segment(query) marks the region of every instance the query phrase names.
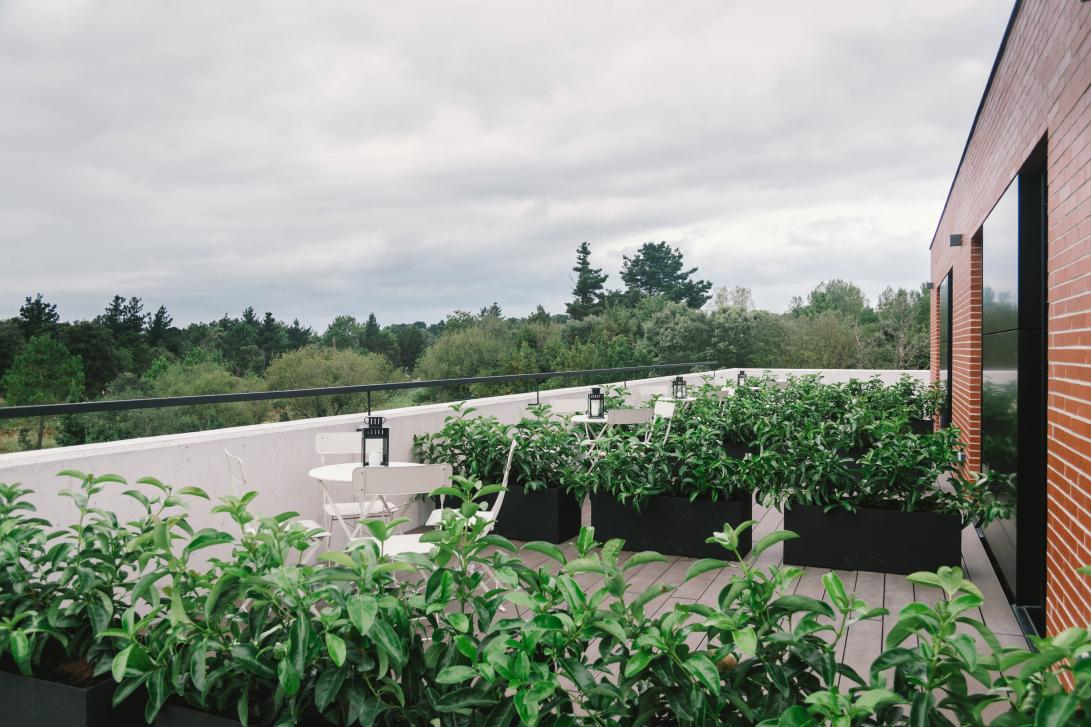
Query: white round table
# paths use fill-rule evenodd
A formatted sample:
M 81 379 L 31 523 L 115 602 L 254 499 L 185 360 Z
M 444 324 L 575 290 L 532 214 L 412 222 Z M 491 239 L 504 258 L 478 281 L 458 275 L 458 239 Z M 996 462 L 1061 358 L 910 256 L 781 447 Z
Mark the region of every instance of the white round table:
M 311 469 L 307 474 L 312 478 L 324 482 L 351 483 L 353 479 L 353 472 L 363 466 L 359 463 L 355 462 L 330 464 Z M 420 463 L 404 462 L 391 462 L 386 466 L 393 467 L 412 467 L 421 466 Z
M 590 440 L 596 439 L 597 435 L 593 433 L 591 424 L 597 424 L 602 425 L 597 434 L 601 434 L 605 430 L 608 420 L 606 416 L 600 417 L 591 417 L 586 414 L 577 414 L 571 417 L 569 421 L 573 424 L 583 424 L 586 436 Z
M 585 424 L 598 423 L 605 424 L 607 421 L 607 417 L 591 417 L 585 414 L 576 414 L 571 417 L 570 422 L 577 424 Z

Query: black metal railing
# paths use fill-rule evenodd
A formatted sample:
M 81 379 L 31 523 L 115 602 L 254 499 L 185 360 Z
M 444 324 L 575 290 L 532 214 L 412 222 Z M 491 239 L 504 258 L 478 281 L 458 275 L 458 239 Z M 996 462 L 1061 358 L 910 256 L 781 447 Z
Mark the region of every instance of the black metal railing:
M 376 392 L 423 388 L 432 388 L 531 381 L 535 382 L 535 393 L 540 395 L 540 383 L 549 379 L 621 374 L 654 371 L 703 368 L 716 367 L 716 361 L 695 362 L 611 368 L 472 377 L 417 381 L 393 382 L 288 390 L 178 396 L 145 399 L 109 400 L 0 407 L 0 420 L 85 413 L 119 411 L 210 404 L 217 404 L 321 396 L 367 393 L 368 414 L 371 410 L 371 393 Z

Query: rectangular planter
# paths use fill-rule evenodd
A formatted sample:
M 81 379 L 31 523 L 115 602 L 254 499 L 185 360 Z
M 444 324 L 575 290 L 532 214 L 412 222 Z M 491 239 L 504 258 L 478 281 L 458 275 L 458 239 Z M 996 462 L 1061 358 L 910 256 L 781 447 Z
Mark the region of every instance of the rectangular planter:
M 799 538 L 784 541 L 784 560 L 786 564 L 849 570 L 859 570 L 898 574 L 907 574 L 917 571 L 933 571 L 942 566 L 958 566 L 961 562 L 961 522 L 958 516 L 927 512 L 908 512 L 863 508 L 854 513 L 839 509 L 826 513 L 820 506 L 794 504 L 785 510 L 784 529 L 797 533 Z
M 168 703 L 160 710 L 155 723 L 156 727 L 241 727 L 241 723 L 237 720 L 219 716 L 177 704 Z
M 748 444 L 743 444 L 727 440 L 725 440 L 724 445 L 725 453 L 728 457 L 736 459 L 745 459 L 747 455 L 757 455 L 760 450 Z
M 578 535 L 582 522 L 580 501 L 556 486 L 528 492 L 520 484 L 509 485 L 501 508 L 494 532 L 507 538 L 526 541 L 539 540 L 554 543 L 561 543 Z
M 934 433 L 934 422 L 930 419 L 916 419 L 910 421 L 910 429 L 913 434 L 922 435 Z
M 692 502 L 686 497 L 659 495 L 647 499 L 639 512 L 629 504 L 620 503 L 611 494 L 597 493 L 591 495 L 592 519 L 596 539 L 602 541 L 614 538 L 624 539 L 626 551 L 654 550 L 663 554 L 699 558 L 708 557 L 726 559 L 731 555 L 719 545 L 704 542 L 715 532 L 723 530 L 725 522 L 734 527 L 751 518 L 752 502 L 750 497 L 737 500 L 719 499 L 715 500 L 701 499 Z M 739 551 L 744 557 L 751 548 L 751 533 L 749 529 L 741 537 Z
M 111 704 L 116 685 L 109 676 L 90 686 L 79 687 L 0 670 L 0 723 L 6 727 L 136 727 L 143 724 L 143 702 L 137 697 L 139 690 L 115 710 Z

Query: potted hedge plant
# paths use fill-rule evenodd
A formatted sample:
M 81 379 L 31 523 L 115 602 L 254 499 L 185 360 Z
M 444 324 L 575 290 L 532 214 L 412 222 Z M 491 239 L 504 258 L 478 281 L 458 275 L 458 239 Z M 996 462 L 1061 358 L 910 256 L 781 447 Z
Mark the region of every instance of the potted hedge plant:
M 774 453 L 775 471 L 765 482 L 765 500 L 785 507 L 785 528 L 799 534 L 799 539 L 785 545 L 785 563 L 844 569 L 904 573 L 958 565 L 961 560 L 961 529 L 966 525 L 1002 515 L 984 477 L 965 478 L 959 468 L 959 433 L 952 429 L 920 435 L 907 432 L 896 422 L 876 434 L 874 445 L 856 462 L 843 456 L 836 441 L 801 437 L 783 443 Z
M 777 542 L 796 543 L 796 534 L 777 530 L 755 542 L 747 559 L 739 547 L 753 521 L 720 528 L 709 537 L 719 556 L 694 561 L 684 575 L 641 586 L 631 572 L 665 557 L 648 551 L 622 555 L 622 540 L 598 541 L 595 529 L 583 528 L 570 549 L 535 541 L 519 547 L 486 529 L 475 500 L 491 488 L 458 476 L 444 493 L 454 501 L 437 529 L 424 536 L 432 552 L 390 557 L 383 548 L 400 522 L 365 521 L 371 539 L 343 552 L 325 553 L 317 565 L 299 562 L 310 534 L 285 525 L 291 514 L 259 519 L 247 510 L 256 493 L 225 499 L 216 509 L 234 521 L 233 533 L 208 528 L 194 532 L 183 515 L 163 512 L 171 495 L 149 499 L 151 517 L 122 537 L 141 574 L 118 587 L 115 607 L 128 604 L 94 639 L 108 653 L 119 697 L 147 690 L 147 718 L 162 726 L 205 727 L 499 725 L 758 725 L 762 727 L 841 725 L 968 724 L 1035 725 L 1083 725 L 1091 712 L 1091 639 L 1082 627 L 1032 641 L 1035 650 L 1005 645 L 975 616 L 983 595 L 956 567 L 910 574 L 914 586 L 936 590 L 937 598 L 907 605 L 896 615 L 868 604 L 831 572 L 821 578 L 821 593 L 798 592 L 799 566 L 756 567 L 755 558 Z M 46 556 L 32 541 L 45 536 L 19 488 L 6 488 L 3 513 L 3 575 L 24 574 L 35 587 L 19 591 L 12 580 L 3 581 L 4 608 L 41 593 L 30 563 L 13 568 L 12 551 Z M 847 664 L 845 645 L 856 624 L 889 618 L 885 644 L 867 664 Z M 20 659 L 33 665 L 31 641 L 57 636 L 19 626 L 28 649 L 12 638 L 12 612 L 4 611 L 4 645 L 16 641 Z M 677 585 L 713 578 L 721 588 L 708 599 L 668 598 Z M 39 603 L 63 612 L 69 605 L 59 590 Z M 60 565 L 80 563 L 78 550 L 57 551 Z M 11 724 L 17 704 L 4 702 L 3 724 Z M 534 568 L 522 560 L 527 551 L 536 555 Z
M 514 425 L 504 425 L 495 416 L 473 416 L 475 409 L 456 403 L 453 413 L 438 432 L 417 436 L 414 441 L 419 460 L 430 463 L 450 463 L 457 474 L 489 483 L 501 483 L 512 439 L 517 441 L 506 493 L 495 527 L 496 534 L 519 540 L 537 540 L 559 543 L 574 537 L 581 527 L 581 488 L 583 484 L 583 465 L 580 459 L 582 430 L 571 426 L 565 417 L 554 414 L 548 405 L 530 406 L 526 417 Z M 492 495 L 484 501 L 490 508 L 496 496 Z
M 109 670 L 117 647 L 113 635 L 127 606 L 128 589 L 148 564 L 145 552 L 132 545 L 166 523 L 179 521 L 173 512 L 183 504 L 180 495 L 206 496 L 199 490 L 189 487 L 177 492 L 151 477 L 139 480 L 145 491 L 131 489 L 123 492 L 143 507 L 143 517 L 122 525 L 114 513 L 95 506 L 94 498 L 108 486 L 127 484 L 117 475 L 94 476 L 67 470 L 59 475 L 77 480 L 78 486 L 59 493 L 75 504 L 76 523 L 52 532 L 50 523 L 33 515 L 34 508 L 26 498 L 29 491 L 0 483 L 0 703 L 3 707 L 3 724 L 12 727 L 51 725 L 119 727 L 142 724 L 143 693 L 116 689 Z
M 706 540 L 726 524 L 735 527 L 749 520 L 752 510 L 753 472 L 761 459 L 724 457 L 724 427 L 714 406 L 695 406 L 677 410 L 668 433 L 665 419 L 629 430 L 616 428 L 598 439 L 587 464 L 593 526 L 603 537 L 624 539 L 631 548 L 692 557 L 711 557 L 722 553 L 722 548 Z M 749 529 L 742 533 L 738 549 L 744 554 L 750 551 Z

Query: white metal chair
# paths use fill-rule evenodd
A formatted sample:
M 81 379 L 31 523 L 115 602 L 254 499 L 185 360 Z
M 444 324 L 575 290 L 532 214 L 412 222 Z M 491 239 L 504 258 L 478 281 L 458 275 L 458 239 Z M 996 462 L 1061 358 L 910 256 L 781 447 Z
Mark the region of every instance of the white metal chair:
M 616 409 L 607 411 L 606 422 L 606 427 L 625 425 L 644 424 L 652 421 L 654 414 L 653 409 L 647 408 L 640 408 L 638 409 Z
M 652 409 L 652 422 L 665 418 L 668 422 L 664 436 L 665 443 L 669 435 L 673 419 L 677 406 L 676 402 L 672 401 L 657 400 Z M 645 437 L 645 442 L 650 441 L 654 429 L 650 426 Z
M 290 526 L 300 528 L 308 532 L 313 533 L 310 538 L 311 546 L 301 557 L 301 562 L 307 562 L 319 545 L 328 541 L 331 536 L 328 528 L 324 528 L 312 519 L 298 518 L 291 521 Z M 247 480 L 242 459 L 225 449 L 225 455 L 227 460 L 230 479 L 233 494 L 238 497 L 252 489 Z M 256 532 L 260 526 L 252 522 L 245 527 L 246 531 L 250 533 Z
M 601 434 L 612 427 L 619 426 L 645 424 L 649 423 L 653 420 L 654 412 L 652 408 L 641 408 L 639 409 L 616 409 L 607 411 Z M 580 444 L 588 449 L 585 455 L 589 457 L 594 454 L 597 444 L 597 438 L 591 436 L 590 428 L 586 427 L 588 438 Z M 590 469 L 594 468 L 595 460 L 591 461 Z
M 452 468 L 450 464 L 431 464 L 408 467 L 362 466 L 354 471 L 352 485 L 354 494 L 360 506 L 360 512 L 374 512 L 374 503 L 382 503 L 381 509 L 390 509 L 395 517 L 403 513 L 413 501 L 415 495 L 429 495 L 435 488 L 451 486 Z M 403 553 L 429 553 L 434 546 L 428 543 L 421 542 L 421 533 L 394 534 L 381 545 L 382 552 L 387 555 L 395 555 Z M 375 539 L 369 536 L 350 540 L 349 548 Z M 402 498 L 406 501 L 395 505 L 390 504 L 392 500 Z
M 479 510 L 474 517 L 488 521 L 489 526 L 485 529 L 485 533 L 491 531 L 500 513 L 506 492 L 501 490 L 491 507 L 487 510 Z M 513 437 L 510 445 L 501 483 L 502 487 L 507 488 L 514 455 L 517 447 L 517 440 Z M 434 509 L 427 520 L 426 525 L 432 527 L 437 527 L 442 521 L 444 509 L 443 504 L 444 500 L 441 496 L 439 508 Z
M 361 517 L 360 505 L 356 500 L 340 502 L 324 481 L 319 481 L 323 496 L 323 507 L 326 530 L 332 530 L 335 521 L 340 523 L 345 530 L 346 539 L 351 540 L 359 535 L 358 524 Z M 320 457 L 321 464 L 326 465 L 329 457 L 349 457 L 351 461 L 359 461 L 361 454 L 361 439 L 359 434 L 354 432 L 333 432 L 315 434 L 315 448 Z M 380 503 L 376 503 L 376 509 L 367 513 L 368 516 L 390 517 L 391 511 Z M 350 531 L 347 527 L 346 521 L 353 521 L 354 526 Z

